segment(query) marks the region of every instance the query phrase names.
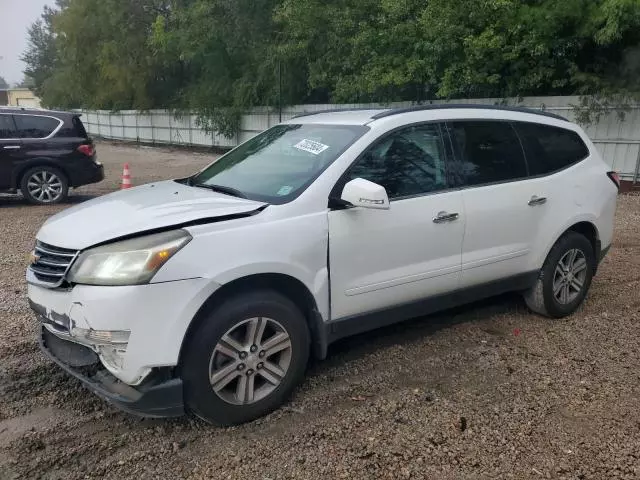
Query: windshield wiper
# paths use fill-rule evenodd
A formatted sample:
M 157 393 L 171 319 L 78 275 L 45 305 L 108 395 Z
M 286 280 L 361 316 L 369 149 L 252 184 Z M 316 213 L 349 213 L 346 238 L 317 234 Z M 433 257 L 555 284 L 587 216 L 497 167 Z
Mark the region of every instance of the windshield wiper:
M 192 185 L 195 187 L 201 188 L 205 188 L 213 191 L 221 193 L 240 198 L 247 199 L 248 197 L 242 192 L 234 188 L 220 185 L 214 185 L 202 183 Z

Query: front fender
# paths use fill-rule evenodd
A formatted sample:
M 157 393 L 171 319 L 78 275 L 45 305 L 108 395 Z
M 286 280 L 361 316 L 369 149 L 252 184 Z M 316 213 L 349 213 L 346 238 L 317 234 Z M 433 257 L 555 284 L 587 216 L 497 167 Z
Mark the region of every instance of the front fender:
M 267 274 L 282 274 L 293 278 L 304 284 L 307 289 L 312 295 L 318 308 L 319 312 L 325 320 L 329 319 L 328 297 L 329 285 L 329 277 L 326 265 L 316 271 L 305 269 L 298 265 L 274 262 L 266 262 L 262 263 L 245 264 L 217 274 L 211 279 L 216 283 L 222 285 L 247 277 L 254 275 Z
M 283 274 L 300 281 L 314 297 L 319 311 L 324 319 L 329 319 L 329 277 L 327 261 L 328 243 L 328 230 L 326 212 L 281 219 L 269 219 L 270 207 L 260 214 L 249 218 L 187 228 L 194 238 L 164 266 L 154 278 L 153 282 L 173 281 L 189 278 L 205 278 L 221 285 L 249 276 L 261 274 Z

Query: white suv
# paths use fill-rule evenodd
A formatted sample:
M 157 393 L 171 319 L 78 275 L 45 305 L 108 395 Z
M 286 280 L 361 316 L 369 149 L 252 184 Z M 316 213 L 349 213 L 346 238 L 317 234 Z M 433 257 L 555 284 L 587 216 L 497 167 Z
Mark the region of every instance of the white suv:
M 324 359 L 329 344 L 339 338 L 507 291 L 521 291 L 532 311 L 558 318 L 575 312 L 584 299 L 599 262 L 611 244 L 618 182 L 583 131 L 563 118 L 542 112 L 485 106 L 430 106 L 395 110 L 364 110 L 325 112 L 299 117 L 270 129 L 238 147 L 190 178 L 149 184 L 97 198 L 54 215 L 40 229 L 27 276 L 29 301 L 42 323 L 41 347 L 53 360 L 100 395 L 126 410 L 152 416 L 176 416 L 186 410 L 221 426 L 248 421 L 279 407 L 302 378 L 310 355 Z

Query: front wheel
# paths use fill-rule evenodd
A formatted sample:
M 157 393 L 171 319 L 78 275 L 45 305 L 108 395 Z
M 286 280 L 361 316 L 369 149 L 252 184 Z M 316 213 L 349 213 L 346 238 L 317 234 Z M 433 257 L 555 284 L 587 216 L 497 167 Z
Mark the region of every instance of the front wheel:
M 303 377 L 309 355 L 309 333 L 305 319 L 293 302 L 275 291 L 261 290 L 240 294 L 227 300 L 207 314 L 185 345 L 186 353 L 180 368 L 185 390 L 185 402 L 189 410 L 207 422 L 222 426 L 240 424 L 262 416 L 279 407 L 288 397 Z
M 536 284 L 524 294 L 524 298 L 530 309 L 537 313 L 550 317 L 559 318 L 569 315 L 577 310 L 583 301 L 590 287 L 596 264 L 595 255 L 590 241 L 582 235 L 576 232 L 568 232 L 560 238 L 552 248 L 546 259 Z

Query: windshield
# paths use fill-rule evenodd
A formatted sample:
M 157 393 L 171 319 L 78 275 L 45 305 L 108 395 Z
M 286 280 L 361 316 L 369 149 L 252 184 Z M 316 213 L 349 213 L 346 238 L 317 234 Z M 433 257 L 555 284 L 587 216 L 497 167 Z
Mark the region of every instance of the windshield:
M 217 190 L 235 191 L 251 199 L 263 201 L 274 204 L 281 204 L 291 201 L 301 193 L 337 158 L 354 142 L 367 131 L 368 127 L 351 125 L 290 124 L 276 126 L 262 133 L 231 151 L 188 181 L 194 186 L 222 187 Z

